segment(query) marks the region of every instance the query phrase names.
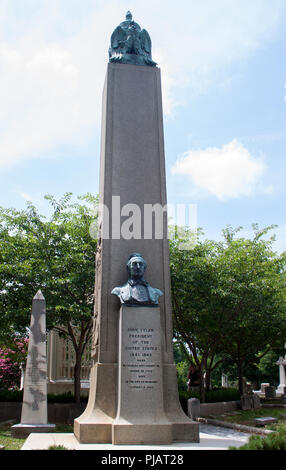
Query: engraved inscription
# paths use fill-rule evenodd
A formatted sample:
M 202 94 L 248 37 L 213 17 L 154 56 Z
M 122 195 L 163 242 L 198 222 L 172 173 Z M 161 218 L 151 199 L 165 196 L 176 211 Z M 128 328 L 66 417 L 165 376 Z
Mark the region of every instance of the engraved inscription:
M 158 374 L 156 373 L 160 367 L 160 349 L 157 343 L 157 339 L 155 336 L 154 329 L 150 328 L 128 328 L 127 333 L 127 343 L 124 348 L 124 360 L 122 366 L 127 373 L 125 382 L 131 389 L 140 390 L 154 389 L 158 383 Z

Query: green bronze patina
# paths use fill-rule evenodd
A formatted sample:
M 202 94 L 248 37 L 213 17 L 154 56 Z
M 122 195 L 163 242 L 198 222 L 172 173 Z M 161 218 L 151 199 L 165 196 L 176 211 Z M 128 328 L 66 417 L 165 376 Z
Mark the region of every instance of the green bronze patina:
M 132 20 L 132 15 L 129 10 L 126 15 L 126 20 L 124 21 L 116 28 L 111 37 L 111 45 L 109 49 L 109 61 L 125 64 L 156 66 L 157 64 L 152 59 L 151 51 L 152 45 L 150 37 L 148 33 L 145 29 L 141 30 L 141 26 Z
M 147 265 L 141 254 L 137 253 L 132 253 L 129 257 L 126 265 L 128 273 L 128 282 L 121 287 L 117 287 L 112 290 L 112 294 L 113 294 L 120 298 L 121 304 L 132 306 L 153 306 L 158 305 L 159 297 L 163 295 L 161 290 L 151 287 L 149 283 L 144 280 L 144 275 Z

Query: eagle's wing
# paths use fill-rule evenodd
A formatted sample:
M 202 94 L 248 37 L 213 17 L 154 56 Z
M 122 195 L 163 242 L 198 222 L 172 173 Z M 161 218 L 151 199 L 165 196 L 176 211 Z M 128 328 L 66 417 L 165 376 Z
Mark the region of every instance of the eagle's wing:
M 141 46 L 144 52 L 145 51 L 148 55 L 152 53 L 151 52 L 152 46 L 151 39 L 148 32 L 144 29 L 140 32 L 140 34 Z
M 111 37 L 111 47 L 112 49 L 116 49 L 123 46 L 127 38 L 127 34 L 124 29 L 119 26 L 118 26 L 113 33 Z

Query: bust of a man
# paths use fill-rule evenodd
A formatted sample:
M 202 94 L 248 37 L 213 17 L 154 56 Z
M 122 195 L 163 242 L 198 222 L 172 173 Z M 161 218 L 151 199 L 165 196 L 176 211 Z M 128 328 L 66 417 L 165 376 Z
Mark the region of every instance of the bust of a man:
M 163 295 L 161 290 L 151 287 L 149 283 L 144 280 L 144 275 L 147 265 L 141 254 L 137 253 L 132 253 L 129 257 L 127 263 L 128 279 L 127 283 L 120 287 L 117 287 L 112 290 L 112 294 L 116 295 L 120 299 L 121 303 L 131 306 L 151 306 L 158 305 L 159 297 Z

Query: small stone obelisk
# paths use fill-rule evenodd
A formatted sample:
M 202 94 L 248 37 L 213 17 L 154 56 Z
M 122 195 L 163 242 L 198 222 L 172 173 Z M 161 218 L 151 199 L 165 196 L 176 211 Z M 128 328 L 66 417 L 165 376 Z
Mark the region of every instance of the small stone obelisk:
M 30 433 L 49 432 L 55 430 L 55 425 L 48 424 L 47 401 L 47 377 L 46 340 L 46 304 L 45 299 L 40 289 L 35 296 L 32 303 L 32 308 L 28 352 L 25 374 L 23 400 L 21 418 L 21 423 L 12 427 L 12 432 L 14 436 L 20 437 L 27 437 Z

